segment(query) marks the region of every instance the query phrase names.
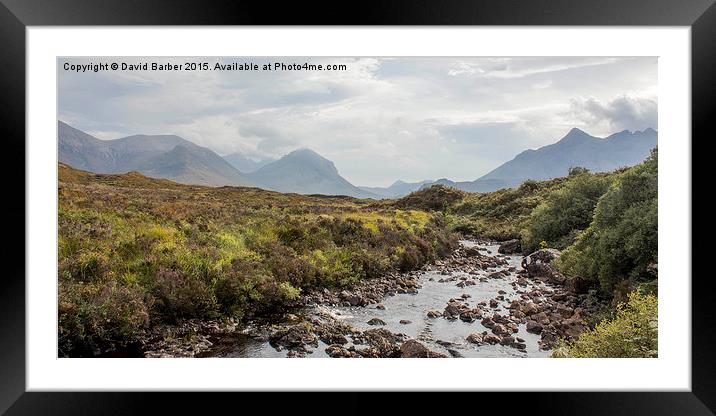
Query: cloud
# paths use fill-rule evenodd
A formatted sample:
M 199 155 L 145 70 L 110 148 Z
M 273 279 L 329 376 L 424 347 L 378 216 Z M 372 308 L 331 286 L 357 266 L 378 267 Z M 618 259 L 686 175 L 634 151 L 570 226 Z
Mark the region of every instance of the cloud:
M 571 114 L 579 120 L 587 124 L 602 124 L 612 131 L 629 130 L 643 130 L 649 127 L 657 129 L 658 115 L 658 105 L 656 99 L 645 97 L 635 97 L 623 95 L 608 101 L 602 101 L 593 97 L 573 99 L 571 103 Z
M 408 58 L 303 58 L 251 57 L 205 58 L 188 58 L 213 63 L 247 62 L 261 64 L 281 61 L 318 64 L 343 63 L 349 70 L 328 72 L 306 71 L 209 71 L 76 73 L 59 70 L 59 118 L 85 131 L 98 132 L 103 140 L 134 134 L 175 134 L 222 154 L 240 152 L 251 158 L 278 157 L 298 147 L 308 147 L 334 161 L 338 169 L 349 181 L 361 185 L 388 185 L 397 179 L 410 180 L 445 177 L 457 180 L 472 180 L 527 148 L 534 148 L 555 142 L 573 127 L 579 127 L 594 135 L 606 135 L 622 129 L 641 129 L 656 119 L 657 58 L 564 57 Z M 187 58 L 126 58 L 133 61 L 181 61 Z M 87 63 L 97 58 L 67 58 L 73 63 Z

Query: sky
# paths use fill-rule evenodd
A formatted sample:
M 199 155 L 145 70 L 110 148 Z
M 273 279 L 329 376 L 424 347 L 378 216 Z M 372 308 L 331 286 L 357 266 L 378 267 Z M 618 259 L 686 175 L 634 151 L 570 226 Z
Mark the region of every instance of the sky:
M 135 134 L 175 134 L 223 155 L 238 152 L 254 159 L 278 158 L 297 148 L 309 148 L 334 162 L 340 174 L 357 186 L 388 186 L 396 180 L 415 181 L 430 179 L 474 180 L 524 151 L 556 142 L 575 126 L 598 138 L 624 130 L 657 129 L 658 92 L 657 57 L 616 57 L 344 58 L 269 58 L 64 58 L 58 60 L 58 119 L 101 139 L 114 139 Z M 346 64 L 346 71 L 228 71 L 218 70 L 186 71 L 118 70 L 79 72 L 64 69 L 65 64 L 103 63 L 207 63 L 211 69 L 217 63 L 248 63 L 262 65 L 275 63 Z

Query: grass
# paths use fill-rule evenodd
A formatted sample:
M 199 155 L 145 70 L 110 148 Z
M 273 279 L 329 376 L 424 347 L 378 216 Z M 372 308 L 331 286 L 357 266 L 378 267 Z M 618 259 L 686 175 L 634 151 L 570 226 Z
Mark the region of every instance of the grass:
M 388 203 L 342 197 L 305 196 L 272 192 L 253 188 L 186 186 L 133 173 L 118 175 L 100 175 L 79 171 L 62 164 L 59 168 L 58 252 L 59 256 L 59 331 L 61 355 L 90 355 L 136 339 L 154 325 L 170 324 L 181 318 L 212 318 L 231 317 L 242 320 L 261 315 L 279 313 L 295 305 L 302 292 L 310 288 L 341 286 L 394 271 L 408 271 L 450 253 L 456 246 L 456 237 L 448 228 L 442 214 L 392 206 Z

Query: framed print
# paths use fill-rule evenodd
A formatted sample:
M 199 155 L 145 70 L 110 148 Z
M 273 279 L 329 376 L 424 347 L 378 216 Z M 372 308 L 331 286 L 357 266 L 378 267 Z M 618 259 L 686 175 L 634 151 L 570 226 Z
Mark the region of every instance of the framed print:
M 1 69 L 7 119 L 3 126 L 14 156 L 4 167 L 13 196 L 7 212 L 25 217 L 22 244 L 11 243 L 9 269 L 4 283 L 2 409 L 10 414 L 95 412 L 124 414 L 140 411 L 139 392 L 337 391 L 427 391 L 510 392 L 543 403 L 536 412 L 603 414 L 711 414 L 714 408 L 713 317 L 705 275 L 693 272 L 692 177 L 692 145 L 705 141 L 713 94 L 715 8 L 711 1 L 476 3 L 395 2 L 355 6 L 352 13 L 338 13 L 331 3 L 273 9 L 253 3 L 134 3 L 106 1 L 89 4 L 69 2 L 3 2 L 1 31 L 6 60 Z M 371 411 L 369 401 L 353 394 L 341 400 L 362 412 Z M 186 411 L 186 396 L 172 396 L 170 407 Z

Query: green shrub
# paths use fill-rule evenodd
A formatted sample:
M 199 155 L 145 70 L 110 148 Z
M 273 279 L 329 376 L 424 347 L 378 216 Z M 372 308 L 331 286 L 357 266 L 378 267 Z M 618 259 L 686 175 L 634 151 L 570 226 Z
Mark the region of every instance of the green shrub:
M 657 261 L 658 246 L 658 155 L 655 148 L 651 156 L 643 163 L 625 171 L 600 199 L 596 207 L 592 223 L 563 254 L 557 265 L 567 274 L 578 275 L 598 280 L 602 289 L 606 292 L 611 292 L 619 282 L 627 280 L 635 283 L 653 280 L 655 276 L 647 270 L 648 265 Z
M 640 358 L 644 357 L 653 358 L 658 357 L 658 301 L 654 295 L 644 295 L 634 291 L 629 294 L 627 303 L 618 304 L 615 319 L 601 321 L 595 328 L 582 333 L 577 341 L 570 343 L 560 339 L 551 357 L 562 358 Z
M 538 249 L 541 241 L 549 241 L 552 247 L 561 249 L 570 244 L 579 231 L 588 227 L 592 219 L 593 212 L 598 200 L 607 190 L 611 182 L 610 178 L 602 176 L 592 175 L 586 172 L 574 173 L 573 169 L 570 173 L 571 178 L 562 188 L 548 194 L 545 199 L 532 213 L 527 225 L 523 244 L 530 253 Z
M 414 192 L 396 201 L 395 206 L 400 208 L 436 211 L 441 211 L 446 209 L 458 201 L 462 200 L 466 196 L 465 192 L 449 187 L 442 185 L 434 185 Z

